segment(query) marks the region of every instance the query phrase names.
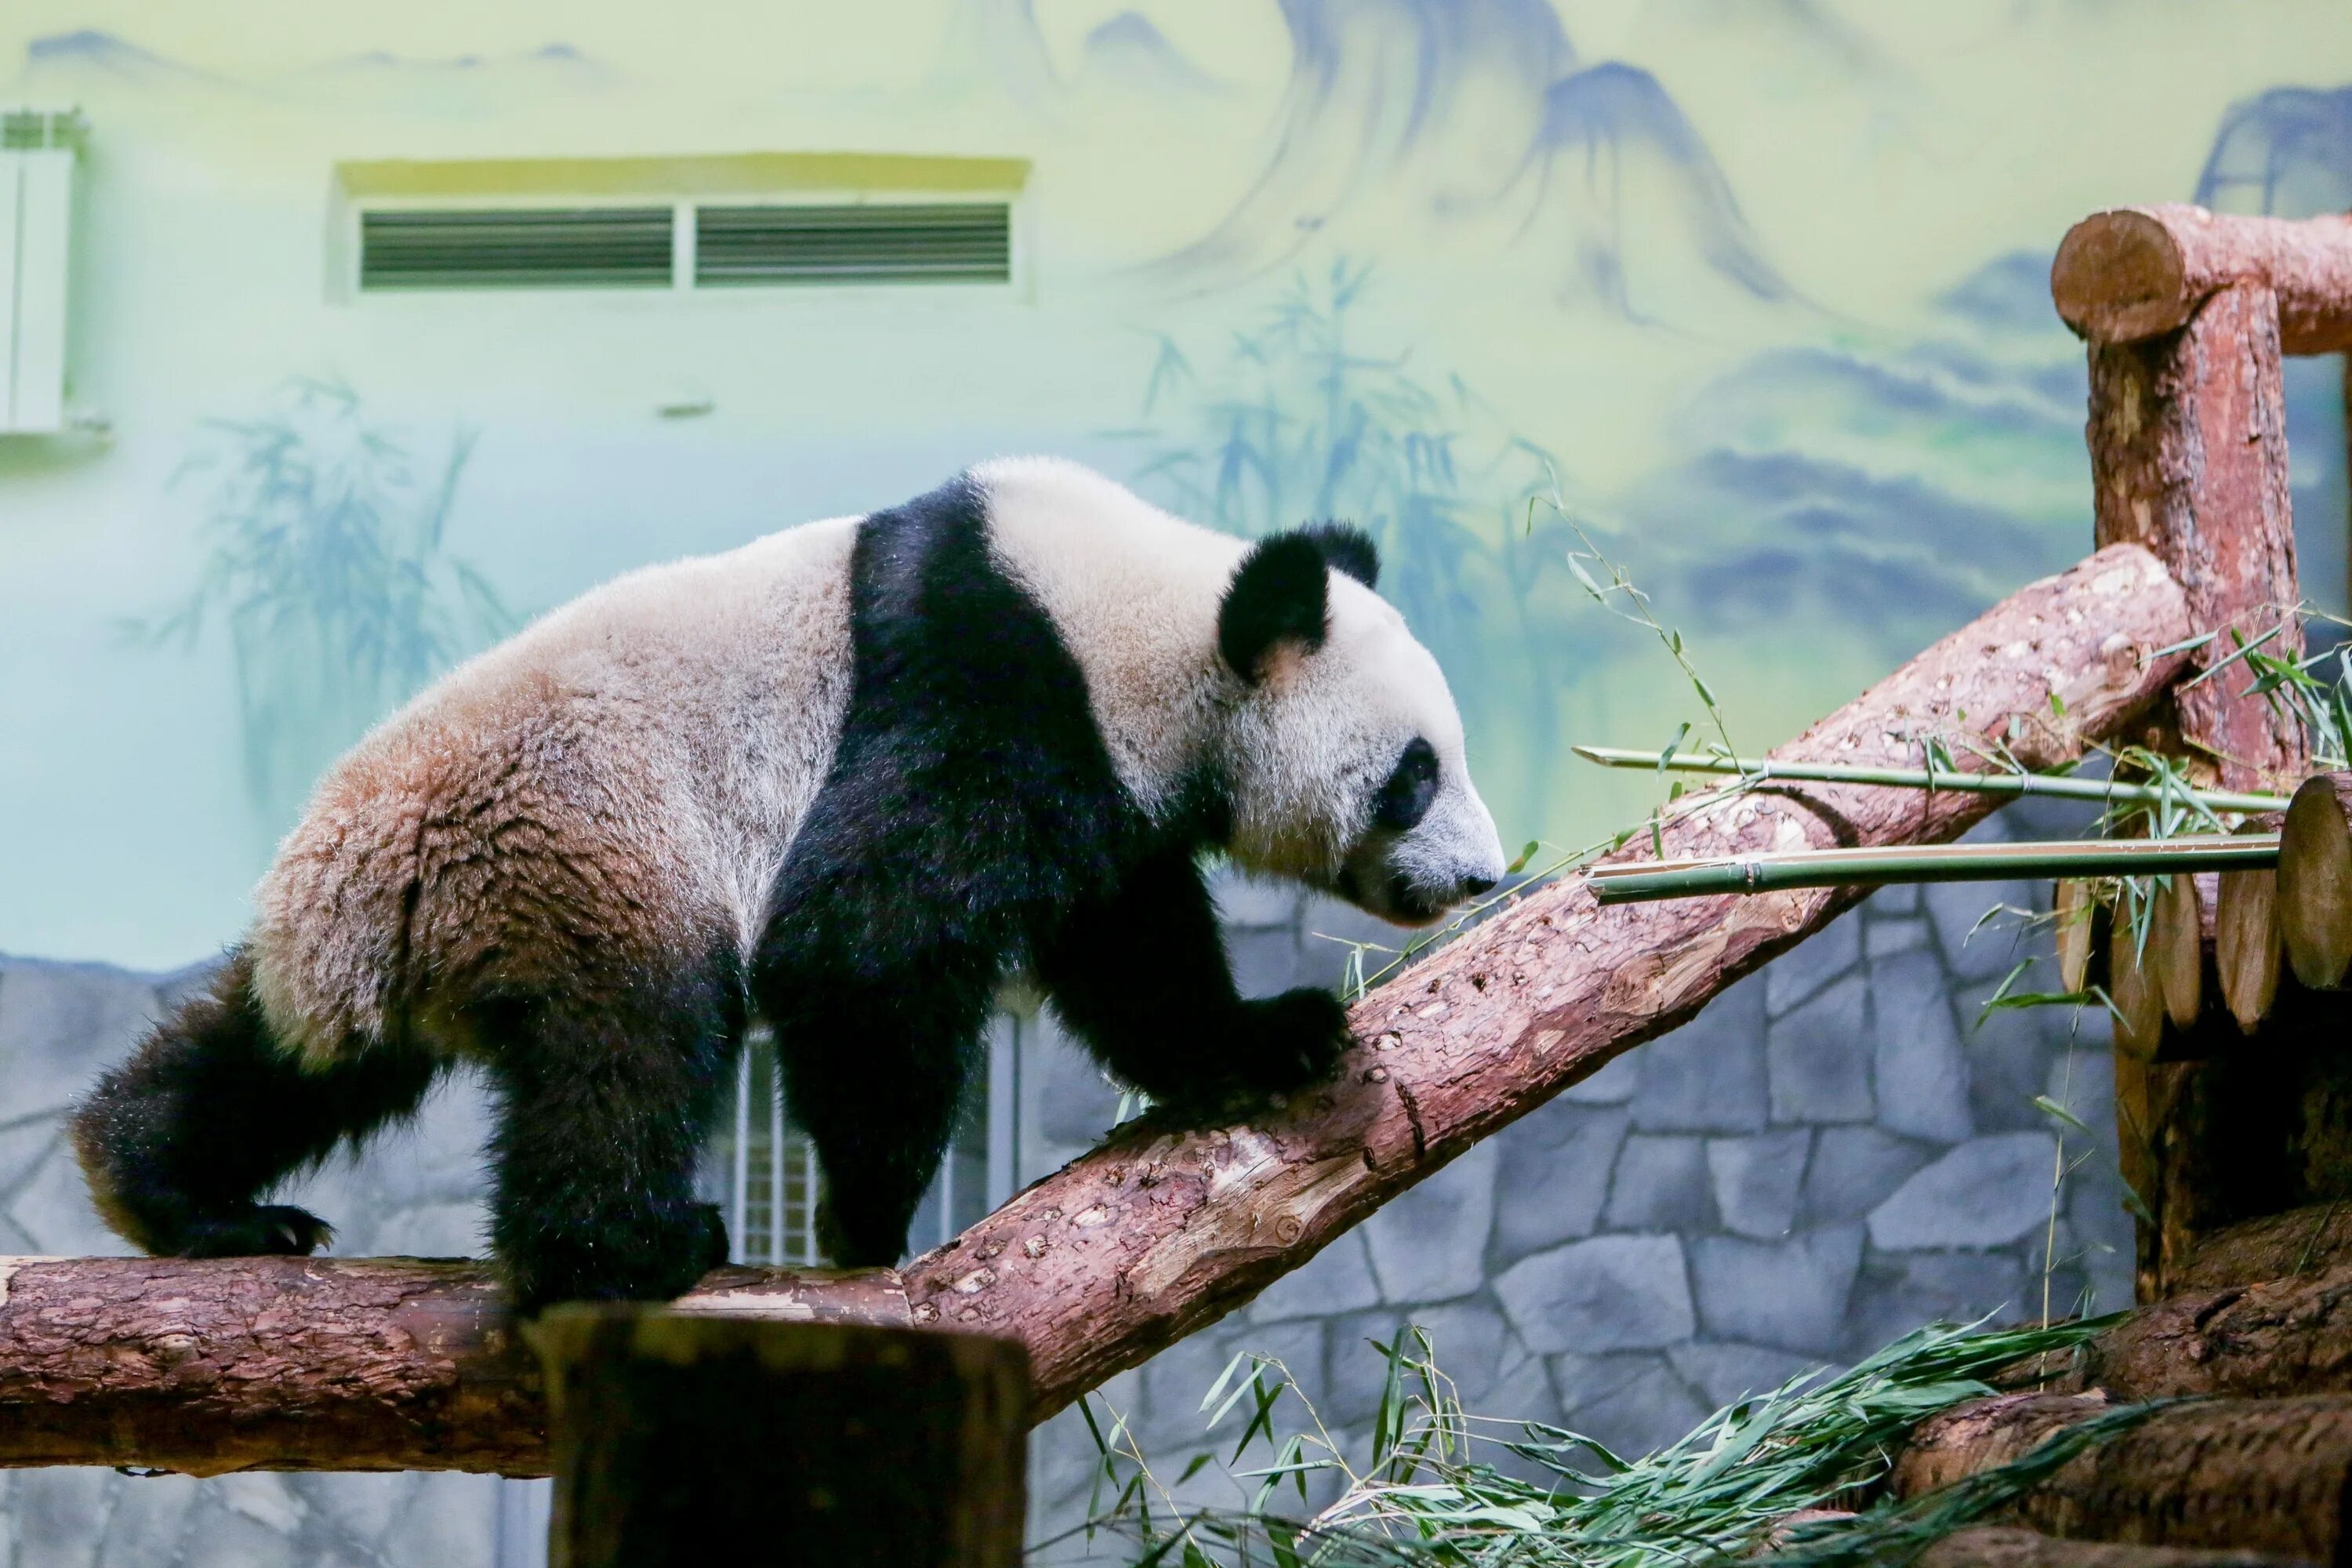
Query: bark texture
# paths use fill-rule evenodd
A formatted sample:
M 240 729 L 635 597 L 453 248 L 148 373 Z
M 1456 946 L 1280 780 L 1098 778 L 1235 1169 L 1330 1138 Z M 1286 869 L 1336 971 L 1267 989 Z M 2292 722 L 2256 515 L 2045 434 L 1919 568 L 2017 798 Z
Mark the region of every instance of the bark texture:
M 2332 1268 L 2337 1264 L 2352 1263 L 2352 1203 L 2331 1201 L 2268 1215 L 2221 1228 L 2201 1238 L 2189 1253 L 2178 1279 L 2183 1289 L 2205 1289 L 2256 1284 Z
M 1385 1202 L 1618 1054 L 1688 1019 L 1727 984 L 1830 921 L 1853 897 L 1827 889 L 1600 908 L 1581 876 L 1570 876 L 1534 892 L 1371 994 L 1350 1015 L 1358 1042 L 1331 1082 L 1232 1125 L 1192 1129 L 1146 1117 L 905 1270 L 904 1306 L 889 1276 L 778 1280 L 741 1269 L 709 1279 L 696 1299 L 768 1310 L 983 1331 L 1023 1341 L 1031 1356 L 1036 1418 L 1240 1305 Z M 22 1263 L 0 1312 L 0 1464 L 102 1462 L 216 1469 L 247 1467 L 544 1469 L 536 1387 L 515 1371 L 484 1275 L 461 1266 L 278 1259 L 218 1264 L 110 1259 Z M 2178 674 L 2189 613 L 2182 592 L 2145 550 L 2120 545 L 2019 592 L 1777 752 L 1783 759 L 1916 765 L 1929 739 L 2000 742 L 2034 768 L 2065 763 L 2137 717 Z M 1989 796 L 1783 783 L 1751 794 L 1688 798 L 1659 827 L 1667 856 L 1950 839 L 1986 814 Z M 1650 854 L 1646 834 L 1622 855 Z
M 2187 592 L 2196 631 L 2214 637 L 2191 654 L 2192 673 L 2203 673 L 2232 652 L 2232 633 L 2249 641 L 2276 629 L 2265 650 L 2285 656 L 2301 650 L 2285 429 L 2275 303 L 2265 286 L 2249 282 L 2214 293 L 2180 331 L 2146 342 L 2093 346 L 2090 354 L 2090 418 L 2086 432 L 2093 460 L 2097 543 L 2139 542 L 2158 556 Z M 2303 775 L 2305 755 L 2300 727 L 2261 698 L 2242 695 L 2248 681 L 2224 677 L 2186 688 L 2174 699 L 2172 752 L 2184 756 L 2209 782 L 2229 789 L 2291 791 Z
M 2277 873 L 2274 868 L 2220 873 L 2215 927 L 2215 961 L 2222 999 L 2242 1035 L 2253 1036 L 2275 1002 L 2284 960 L 2276 902 Z M 2272 814 L 2246 822 L 2243 832 L 2280 832 L 2283 815 Z
M 2018 1527 L 1983 1526 L 1955 1532 L 1932 1545 L 1917 1560 L 1917 1568 L 2288 1568 L 2309 1561 L 2250 1551 L 2146 1546 L 2062 1540 Z
M 2344 1560 L 2347 1497 L 2352 1497 L 2352 1397 L 2323 1394 L 2288 1398 L 2199 1400 L 2170 1406 L 2075 1458 L 2019 1503 L 2021 1521 L 2054 1536 L 2139 1544 L 2250 1549 L 2334 1565 Z M 2007 1394 L 1955 1408 L 1922 1424 L 1891 1478 L 1898 1496 L 1910 1497 L 2021 1457 L 2047 1436 L 2109 1405 L 2101 1395 Z
M 2189 205 L 2170 204 L 2099 213 L 2077 224 L 2064 237 L 2053 264 L 2052 291 L 2059 314 L 2078 334 L 2100 343 L 2128 343 L 2179 330 L 2210 295 L 2234 284 L 2252 281 L 2265 286 L 2276 296 L 2280 338 L 2286 353 L 2306 355 L 2352 349 L 2352 216 L 2329 215 L 2304 220 L 2217 215 Z
M 2137 1312 L 2081 1350 L 2069 1385 L 2102 1391 L 2128 1401 L 2204 1394 L 2262 1397 L 2322 1393 L 2352 1394 L 2352 1262 L 2309 1273 L 2177 1295 Z

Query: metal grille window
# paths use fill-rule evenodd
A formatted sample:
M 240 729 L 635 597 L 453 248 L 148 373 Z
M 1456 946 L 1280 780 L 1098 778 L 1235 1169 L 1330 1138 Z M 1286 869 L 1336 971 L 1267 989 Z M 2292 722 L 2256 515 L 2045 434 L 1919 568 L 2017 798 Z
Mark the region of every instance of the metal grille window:
M 360 285 L 364 289 L 488 288 L 633 287 L 667 288 L 672 281 L 675 210 L 670 206 L 486 210 L 370 210 L 360 214 Z
M 817 284 L 1006 282 L 1011 277 L 1011 209 L 1003 203 L 800 205 L 703 206 L 696 212 L 695 285 L 698 287 Z

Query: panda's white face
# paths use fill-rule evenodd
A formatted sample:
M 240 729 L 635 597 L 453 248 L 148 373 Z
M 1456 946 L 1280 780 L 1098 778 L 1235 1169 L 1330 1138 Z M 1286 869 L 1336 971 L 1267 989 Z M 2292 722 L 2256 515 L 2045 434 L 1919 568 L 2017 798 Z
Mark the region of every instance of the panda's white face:
M 1235 819 L 1230 853 L 1244 868 L 1305 880 L 1391 922 L 1419 926 L 1494 886 L 1506 872 L 1497 828 L 1469 777 L 1458 710 L 1434 658 L 1412 637 L 1399 612 L 1342 570 L 1329 571 L 1323 637 L 1278 638 L 1265 653 L 1230 721 L 1224 771 Z

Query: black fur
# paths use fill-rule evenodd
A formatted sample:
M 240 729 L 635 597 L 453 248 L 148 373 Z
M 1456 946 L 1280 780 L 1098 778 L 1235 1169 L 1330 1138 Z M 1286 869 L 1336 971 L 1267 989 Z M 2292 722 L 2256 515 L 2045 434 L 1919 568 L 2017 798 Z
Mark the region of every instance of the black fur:
M 208 995 L 197 996 L 153 1031 L 128 1061 L 105 1074 L 75 1111 L 70 1128 L 79 1152 L 108 1215 L 152 1253 L 193 1257 L 309 1253 L 332 1235 L 326 1223 L 297 1207 L 260 1205 L 257 1199 L 288 1175 L 318 1163 L 341 1142 L 415 1110 L 440 1066 L 423 1054 L 389 1046 L 361 1052 L 321 1071 L 306 1070 L 270 1039 L 251 988 L 252 961 L 241 947 L 231 951 Z
M 1265 677 L 1270 658 L 1285 645 L 1307 653 L 1320 648 L 1328 634 L 1329 565 L 1320 542 L 1303 530 L 1267 536 L 1255 544 L 1236 569 L 1221 607 L 1218 629 L 1219 654 L 1229 668 L 1253 683 Z
M 855 1267 L 898 1262 L 914 1207 L 937 1169 L 997 984 L 1016 961 L 1033 959 L 1062 1017 L 1104 1062 L 1160 1098 L 1202 1100 L 1235 1088 L 1293 1088 L 1327 1071 L 1347 1038 L 1337 1000 L 1318 991 L 1248 1004 L 1236 998 L 1193 853 L 1224 832 L 1214 781 L 1196 781 L 1171 821 L 1149 820 L 1118 780 L 1088 706 L 1083 674 L 1043 609 L 990 558 L 982 496 L 961 480 L 862 523 L 852 567 L 853 685 L 835 764 L 782 868 L 753 974 L 754 1001 L 775 1029 L 793 1112 L 815 1143 L 826 1180 L 825 1239 L 834 1262 Z
M 1381 564 L 1377 545 L 1370 537 L 1354 525 L 1336 521 L 1327 521 L 1305 526 L 1297 531 L 1318 544 L 1328 565 L 1370 588 L 1377 588 Z
M 740 964 L 730 952 L 671 974 L 625 976 L 616 988 L 594 995 L 502 995 L 482 1001 L 470 1011 L 490 1053 L 492 1087 L 500 1109 L 492 1140 L 491 1240 L 524 1312 L 564 1300 L 675 1297 L 727 1258 L 728 1240 L 719 1211 L 692 1195 L 698 1156 L 719 1110 L 746 1020 Z

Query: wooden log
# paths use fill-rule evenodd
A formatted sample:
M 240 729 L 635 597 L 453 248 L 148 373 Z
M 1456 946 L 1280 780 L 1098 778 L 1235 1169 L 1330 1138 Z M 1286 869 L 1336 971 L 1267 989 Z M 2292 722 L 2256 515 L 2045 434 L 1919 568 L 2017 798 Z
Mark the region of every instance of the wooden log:
M 2053 262 L 2052 292 L 2059 314 L 2077 333 L 2094 342 L 2120 345 L 2179 330 L 2210 295 L 2239 282 L 2259 283 L 2276 296 L 2281 345 L 2288 354 L 2317 354 L 2352 350 L 2352 216 L 2331 215 L 2300 220 L 2217 215 L 2191 205 L 2166 205 L 2107 211 L 2083 220 L 2066 234 Z
M 903 1272 L 914 1321 L 1003 1334 L 1029 1346 L 1038 1418 L 1245 1301 L 1389 1199 L 1625 1050 L 1690 1018 L 1726 985 L 1834 919 L 1853 895 L 1824 889 L 1601 908 L 1581 876 L 1539 889 L 1372 993 L 1350 1013 L 1359 1043 L 1332 1081 L 1227 1126 L 1185 1127 L 1159 1113 L 1135 1122 Z M 467 1466 L 525 1473 L 544 1463 L 530 1404 L 503 1405 L 461 1435 L 436 1413 L 477 1373 L 481 1321 L 425 1348 L 394 1314 L 436 1321 L 433 1290 L 375 1292 L 369 1304 L 337 1305 L 346 1279 L 332 1263 L 279 1259 L 215 1265 L 144 1260 L 22 1263 L 0 1312 L 0 1463 L 205 1464 L 217 1441 L 229 1464 L 425 1468 Z M 2027 588 L 1936 646 L 1776 754 L 1793 759 L 1883 764 L 1912 760 L 1937 735 L 1969 756 L 1997 740 L 2030 768 L 2049 769 L 2119 732 L 2177 676 L 2189 617 L 2183 595 L 2147 552 L 2125 545 Z M 1668 856 L 1952 838 L 1983 816 L 1988 796 L 1841 784 L 1781 784 L 1762 791 L 1687 796 L 1658 827 Z M 173 1416 L 196 1390 L 147 1352 L 161 1325 L 195 1321 L 189 1354 L 240 1369 L 235 1390 L 215 1388 L 194 1426 Z M 393 1363 L 334 1382 L 310 1379 L 315 1320 Z M 266 1332 L 215 1298 L 238 1278 L 256 1300 L 278 1299 Z M 815 1310 L 832 1286 L 803 1283 L 795 1310 Z M 1645 834 L 1622 855 L 1650 854 Z M 872 1281 L 841 1288 L 887 1295 Z
M 2282 833 L 2278 878 L 2279 924 L 2288 959 L 2298 980 L 2307 987 L 2326 991 L 2341 985 L 2352 965 L 2352 773 L 2316 773 L 2299 785 L 2286 812 Z
M 2284 951 L 2276 910 L 2276 870 L 2271 868 L 2220 873 L 2215 917 L 2215 967 L 2222 1000 L 2242 1034 L 2252 1035 L 2275 1004 L 2284 962 Z M 2274 815 L 2246 823 L 2244 832 L 2280 832 L 2284 819 Z
M 2162 997 L 2165 1016 L 2176 1030 L 2188 1031 L 2197 1023 L 2204 1005 L 2206 969 L 2211 962 L 2215 905 L 2218 900 L 2218 873 L 2204 873 L 2192 876 L 2174 875 L 2161 879 L 2156 888 L 2149 950 Z
M 2328 1270 L 2352 1261 L 2352 1202 L 2336 1199 L 2266 1215 L 2220 1228 L 2198 1238 L 2175 1278 L 2183 1290 L 2200 1290 L 2254 1284 Z
M 2081 995 L 2094 982 L 2094 959 L 2105 947 L 2108 922 L 2106 908 L 2098 899 L 2091 883 L 2082 879 L 2063 879 L 2055 883 L 2053 900 L 2054 942 L 2062 992 Z M 2098 983 L 2104 984 L 2106 976 L 2101 972 Z
M 2283 654 L 2301 648 L 2281 369 L 2279 305 L 2269 277 L 2199 264 L 2182 274 L 2210 279 L 2185 289 L 2186 306 L 2160 335 L 2089 330 L 2090 415 L 2085 432 L 2093 464 L 2095 536 L 2099 543 L 2145 542 L 2183 583 L 2199 631 L 2212 637 L 2191 656 L 2196 674 L 2209 673 L 2237 644 L 2276 632 L 2268 646 Z M 2192 1128 L 2172 1126 L 2166 1117 L 2203 1102 L 2180 1089 L 2180 1073 L 2202 1063 L 2157 1064 L 2156 1054 L 2199 1059 L 2226 1048 L 2220 1040 L 2191 1039 L 2149 1047 L 2141 1005 L 2116 1035 L 2119 1131 L 2128 1175 L 2149 1216 L 2137 1224 L 2136 1276 L 2143 1300 L 2154 1300 L 2199 1224 L 2240 1215 L 2199 1195 L 2199 1176 L 2217 1167 Z M 2199 782 L 2235 789 L 2285 790 L 2305 773 L 2305 742 L 2300 725 L 2225 674 L 2185 685 L 2135 739 L 2186 761 Z M 2144 234 L 2137 224 L 2093 224 L 2053 275 L 2053 297 L 2078 300 L 2111 264 L 2131 270 L 2102 236 Z M 2167 1215 L 2168 1194 L 2190 1205 L 2193 1216 Z M 2146 1118 L 2137 1127 L 2122 1124 L 2127 1111 Z M 2124 292 L 2149 296 L 2145 279 Z
M 2244 1550 L 2162 1547 L 2059 1539 L 2014 1526 L 1980 1526 L 1957 1531 L 1930 1545 L 1916 1561 L 1918 1568 L 2294 1568 L 2309 1561 Z
M 2301 650 L 2284 405 L 2274 301 L 2263 285 L 2241 284 L 2213 294 L 2180 331 L 2144 342 L 2091 346 L 2088 439 L 2093 461 L 2096 542 L 2142 543 L 2162 560 L 2189 595 L 2192 621 L 2213 639 L 2191 654 L 2191 675 L 2202 674 L 2232 651 L 2234 639 L 2276 632 L 2265 650 L 2286 656 Z M 2290 790 L 2305 773 L 2305 741 L 2298 722 L 2225 676 L 2184 688 L 2172 704 L 2177 743 L 2159 747 L 2183 756 L 2202 783 L 2233 790 Z
M 896 1328 L 681 1312 L 644 1306 L 572 1304 L 554 1309 L 525 1331 L 541 1352 L 549 1402 L 555 1479 L 550 1568 L 699 1568 L 713 1563 L 794 1562 L 1013 1568 L 1022 1559 L 1025 1508 L 1027 1356 L 1018 1342 Z
M 2332 1564 L 2344 1561 L 2347 1500 L 2352 1500 L 2352 1396 L 2323 1394 L 2272 1399 L 2216 1399 L 2169 1405 L 2076 1457 L 2022 1499 L 2016 1511 L 2021 1522 L 2055 1536 L 2153 1545 L 2250 1549 Z M 1891 1474 L 1895 1495 L 1909 1498 L 2020 1457 L 2063 1427 L 2112 1406 L 2099 1394 L 2021 1394 L 1972 1402 L 1931 1417 L 1916 1431 Z
M 2352 1262 L 2256 1283 L 2187 1291 L 2139 1310 L 2079 1350 L 2063 1388 L 2103 1390 L 2115 1398 L 2130 1401 L 2192 1395 L 2261 1397 L 2321 1393 L 2352 1394 Z
M 2142 940 L 2132 929 L 2128 921 L 2118 918 L 2112 931 L 2107 964 L 2110 980 L 2110 999 L 2115 1010 L 2114 1037 L 2116 1052 L 2147 1063 L 2158 1060 L 2166 1037 L 2166 1001 L 2158 970 L 2159 952 L 2152 928 Z

